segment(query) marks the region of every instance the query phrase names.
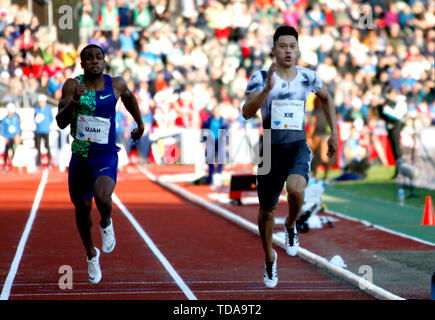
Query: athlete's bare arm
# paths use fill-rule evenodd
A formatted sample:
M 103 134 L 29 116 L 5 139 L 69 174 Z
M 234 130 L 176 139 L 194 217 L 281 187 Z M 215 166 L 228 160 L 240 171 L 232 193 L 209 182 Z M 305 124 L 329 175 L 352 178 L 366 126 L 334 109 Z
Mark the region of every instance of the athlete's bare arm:
M 83 84 L 81 84 L 75 79 L 68 79 L 64 84 L 62 90 L 62 96 L 58 104 L 58 112 L 56 116 L 56 121 L 60 129 L 64 129 L 66 127 L 71 123 L 74 110 L 78 105 L 81 97 L 84 93 L 86 88 Z
M 323 104 L 323 109 L 325 113 L 326 118 L 331 129 L 331 135 L 328 141 L 328 157 L 332 157 L 336 152 L 338 148 L 338 138 L 336 122 L 336 117 L 335 106 L 332 98 L 326 88 L 323 85 L 315 94 L 322 100 Z
M 136 97 L 133 93 L 128 87 L 126 81 L 121 77 L 113 77 L 112 80 L 114 90 L 117 98 L 120 97 L 127 111 L 131 114 L 133 118 L 137 123 L 138 127 L 131 132 L 131 138 L 135 141 L 140 139 L 143 134 L 144 130 L 144 126 L 141 114 Z
M 256 91 L 249 93 L 246 97 L 246 101 L 242 108 L 242 114 L 245 119 L 249 119 L 253 117 L 261 107 L 265 101 L 268 95 L 272 89 L 275 83 L 273 76 L 273 74 L 276 70 L 276 63 L 274 62 L 269 69 L 267 79 L 267 84 L 265 88 L 260 92 Z
M 261 107 L 266 99 L 269 93 L 265 88 L 262 92 L 255 91 L 251 93 L 250 93 L 246 96 L 246 100 L 245 103 L 242 108 L 242 113 L 243 117 L 247 120 L 253 117 Z

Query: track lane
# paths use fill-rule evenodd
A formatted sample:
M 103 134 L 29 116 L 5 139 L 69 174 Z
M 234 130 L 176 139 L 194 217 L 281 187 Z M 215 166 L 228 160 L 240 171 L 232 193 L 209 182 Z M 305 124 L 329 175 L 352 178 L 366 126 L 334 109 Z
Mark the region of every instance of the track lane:
M 326 225 L 321 229 L 311 229 L 308 234 L 300 233 L 300 239 L 302 247 L 329 260 L 336 255 L 340 255 L 347 265 L 346 269 L 358 276 L 364 276 L 367 267 L 371 268 L 374 284 L 396 295 L 409 299 L 427 299 L 430 295 L 430 288 L 428 284 L 432 272 L 431 257 L 433 246 L 383 230 L 368 223 L 347 218 L 342 215 L 331 213 L 323 213 L 318 215 L 332 220 L 333 229 Z M 185 190 L 210 202 L 215 203 L 252 223 L 256 224 L 258 209 L 258 204 L 236 205 L 221 204 L 217 199 L 223 199 L 228 197 L 228 191 L 213 190 L 210 186 L 193 185 L 189 183 L 180 181 L 177 177 L 192 175 L 194 167 L 185 166 L 168 168 L 164 166 L 148 166 L 147 170 L 160 177 L 172 179 L 174 185 Z M 287 214 L 287 207 L 286 200 L 281 200 L 276 213 L 275 233 L 283 237 L 283 222 Z M 412 263 L 413 259 L 423 260 L 416 264 Z
M 88 282 L 87 273 L 86 255 L 81 243 L 75 224 L 73 207 L 69 199 L 65 174 L 53 171 L 50 175 L 42 201 L 24 253 L 20 267 L 11 292 L 10 299 L 78 299 L 83 300 L 100 299 L 185 299 L 185 296 L 170 277 L 153 254 L 118 208 L 114 205 L 113 214 L 114 227 L 117 237 L 117 246 L 111 254 L 106 254 L 101 251 L 100 263 L 103 275 L 102 281 L 97 285 L 93 285 Z M 73 289 L 60 289 L 59 281 L 63 274 L 59 274 L 59 268 L 64 265 L 70 266 L 73 272 Z M 101 249 L 101 238 L 97 225 L 99 221 L 99 215 L 94 205 L 92 213 L 94 222 L 93 231 L 95 244 Z
M 374 299 L 371 296 L 339 280 L 298 258 L 288 257 L 282 249 L 278 248 L 278 269 L 280 282 L 275 289 L 266 289 L 262 281 L 263 257 L 259 237 L 171 193 L 152 182 L 135 168 L 126 173 L 120 173 L 115 193 L 153 240 L 198 299 L 219 300 L 264 299 L 299 299 L 303 300 L 324 299 Z M 87 280 L 87 266 L 84 252 L 75 226 L 73 208 L 69 200 L 65 173 L 52 171 L 33 227 L 9 299 L 136 299 L 159 300 L 169 299 L 184 300 L 186 297 L 116 205 L 112 211 L 118 247 L 109 255 L 102 253 L 100 261 L 104 278 L 99 285 L 90 285 Z M 73 273 L 73 290 L 63 290 L 59 288 L 59 268 L 63 265 L 71 266 Z M 99 247 L 101 242 L 98 229 L 95 224 L 93 230 L 96 243 Z M 99 223 L 98 213 L 93 209 L 94 224 Z
M 264 259 L 259 238 L 255 235 L 214 214 L 171 193 L 135 172 L 131 172 L 131 178 L 118 186 L 117 193 L 139 222 L 148 232 L 162 251 L 199 299 L 217 299 L 221 300 L 246 299 L 372 299 L 373 297 L 340 281 L 298 257 L 288 257 L 283 249 L 277 248 L 278 256 L 278 267 L 280 282 L 274 290 L 266 289 L 262 280 Z
M 0 233 L 2 238 L 0 248 L 0 292 L 2 292 L 7 278 L 11 270 L 11 265 L 14 259 L 22 235 L 29 217 L 31 210 L 42 176 L 42 171 L 34 174 L 23 175 L 17 172 L 11 171 L 0 173 Z

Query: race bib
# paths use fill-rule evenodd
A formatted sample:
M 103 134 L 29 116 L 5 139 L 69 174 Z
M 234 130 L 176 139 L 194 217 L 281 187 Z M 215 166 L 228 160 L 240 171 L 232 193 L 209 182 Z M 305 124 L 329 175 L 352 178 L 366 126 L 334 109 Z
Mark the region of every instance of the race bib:
M 106 118 L 90 116 L 79 114 L 77 121 L 77 126 L 76 139 L 84 141 L 88 141 L 100 144 L 108 144 L 108 140 L 110 127 L 110 119 Z
M 304 101 L 298 100 L 273 100 L 271 110 L 271 129 L 292 130 L 302 130 L 304 119 Z

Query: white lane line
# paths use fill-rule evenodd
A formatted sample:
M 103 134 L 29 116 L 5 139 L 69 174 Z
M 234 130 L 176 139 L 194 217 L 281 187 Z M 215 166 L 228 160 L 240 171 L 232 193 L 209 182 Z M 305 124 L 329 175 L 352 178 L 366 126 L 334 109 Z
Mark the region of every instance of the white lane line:
M 12 294 L 12 296 L 17 297 L 25 297 L 50 296 L 65 296 L 98 295 L 107 295 L 150 294 L 154 295 L 159 294 L 176 294 L 180 291 L 159 291 L 137 290 L 132 290 L 130 291 L 118 291 L 96 292 L 80 292 L 76 291 L 72 292 L 62 292 L 44 293 L 22 294 Z M 301 289 L 297 288 L 295 289 L 274 289 L 273 293 L 305 292 L 358 292 L 361 290 L 353 289 L 328 289 Z M 266 289 L 239 290 L 198 290 L 199 293 L 210 293 L 217 294 L 221 293 L 226 294 L 231 293 L 248 294 L 259 293 L 263 294 L 273 292 L 269 289 L 265 288 Z
M 180 288 L 188 298 L 190 300 L 197 300 L 197 298 L 192 292 L 183 280 L 169 262 L 166 258 L 157 247 L 141 226 L 134 217 L 115 194 L 113 194 L 112 198 L 115 203 L 130 222 L 148 246 L 156 256 Z
M 141 295 L 146 294 L 150 294 L 154 295 L 161 294 L 172 294 L 172 295 L 181 293 L 178 291 L 147 291 L 143 290 L 125 291 L 118 291 L 96 292 L 98 291 L 92 292 L 79 292 L 79 290 L 74 290 L 74 292 L 62 292 L 44 293 L 22 294 L 12 294 L 12 296 L 17 297 L 26 297 L 49 296 L 76 296 L 93 295 L 91 296 L 98 295 L 118 295 L 139 294 Z
M 345 269 L 344 269 L 332 264 L 325 258 L 313 253 L 306 249 L 299 247 L 298 254 L 299 257 L 323 269 L 324 269 L 358 287 L 362 290 L 379 299 L 394 300 L 404 300 L 403 298 L 392 293 Z M 147 170 L 139 167 L 139 170 L 148 177 L 153 177 L 153 181 L 165 188 L 168 189 L 192 202 L 204 207 L 217 214 L 233 222 L 259 236 L 258 226 L 242 217 L 236 214 L 186 190 L 177 185 L 163 181 L 155 176 Z M 285 240 L 280 237 L 276 234 L 274 234 L 272 239 L 275 244 L 285 249 Z
M 176 283 L 173 281 L 116 281 L 112 282 L 108 281 L 106 282 L 101 282 L 98 284 L 105 285 L 153 285 L 168 284 L 170 285 Z M 226 280 L 206 281 L 189 281 L 189 280 L 185 283 L 194 284 L 254 284 L 256 283 L 261 284 L 265 283 L 262 281 L 249 280 L 241 281 L 233 280 L 224 281 Z M 297 284 L 327 284 L 329 283 L 333 284 L 337 282 L 333 280 L 280 280 L 279 283 Z M 59 283 L 15 283 L 14 286 L 41 286 L 39 287 L 48 286 L 52 286 L 59 287 Z M 74 286 L 82 285 L 89 286 L 89 282 L 74 282 Z
M 20 262 L 23 254 L 26 243 L 36 216 L 40 201 L 42 197 L 45 186 L 47 182 L 48 175 L 48 171 L 49 170 L 45 169 L 42 176 L 30 213 L 23 232 L 18 245 L 15 255 L 1 293 L 0 300 L 8 300 L 13 282 L 19 267 Z
M 396 231 L 390 229 L 379 225 L 373 224 L 371 222 L 364 220 L 356 218 L 328 209 L 327 210 L 326 214 L 327 213 L 347 220 L 361 223 L 369 227 L 372 227 L 391 234 L 404 238 L 408 239 L 427 245 L 431 246 L 435 246 L 435 243 L 428 241 L 412 236 Z

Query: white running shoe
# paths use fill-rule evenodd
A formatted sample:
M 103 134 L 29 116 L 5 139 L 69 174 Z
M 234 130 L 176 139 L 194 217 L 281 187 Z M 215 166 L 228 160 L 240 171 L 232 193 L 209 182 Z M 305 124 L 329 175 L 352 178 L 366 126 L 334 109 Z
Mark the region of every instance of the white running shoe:
M 286 226 L 284 224 L 285 239 L 286 251 L 288 255 L 292 256 L 296 256 L 299 247 L 299 243 L 297 229 L 295 224 L 293 228 L 293 231 L 292 229 L 288 230 Z
M 102 238 L 102 248 L 103 252 L 108 253 L 112 252 L 115 248 L 116 240 L 114 232 L 113 223 L 112 219 L 110 219 L 110 223 L 106 228 L 102 228 L 100 225 L 100 230 Z
M 88 265 L 88 277 L 90 282 L 94 284 L 95 284 L 99 283 L 102 277 L 102 275 L 99 263 L 100 252 L 98 248 L 95 248 L 97 254 L 91 260 L 87 259 Z
M 273 250 L 275 257 L 274 261 L 273 262 L 269 262 L 265 261 L 264 276 L 264 282 L 266 287 L 269 288 L 273 288 L 277 285 L 278 281 L 277 268 L 277 254 L 275 250 Z

